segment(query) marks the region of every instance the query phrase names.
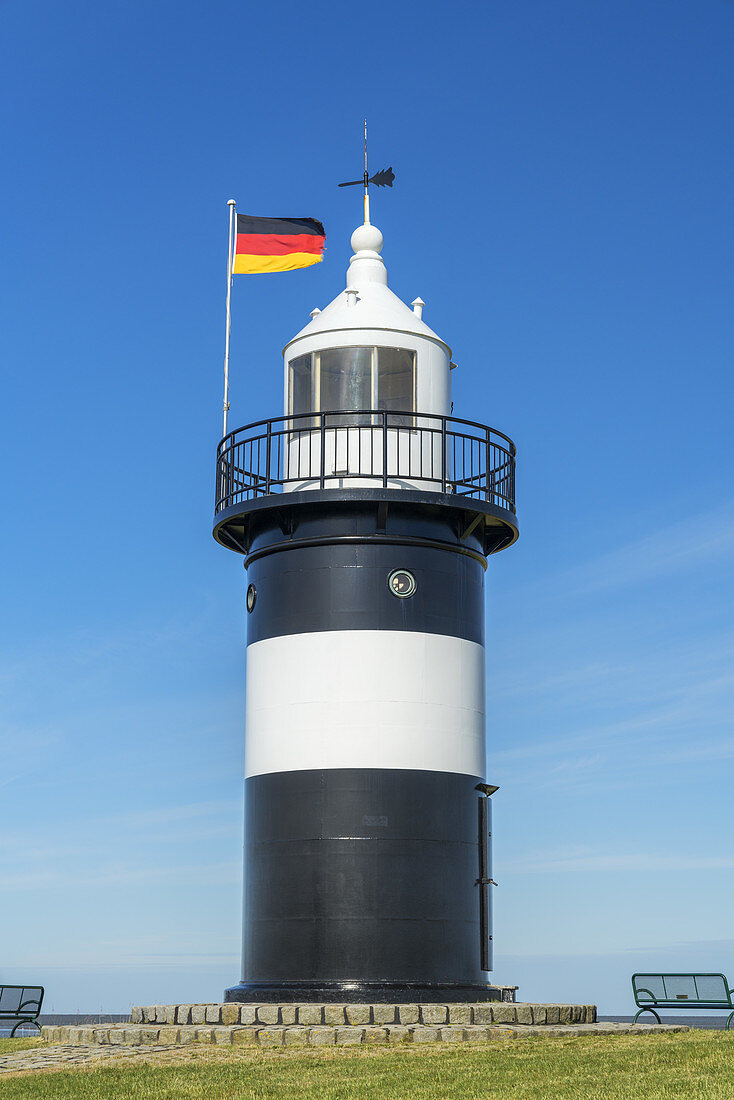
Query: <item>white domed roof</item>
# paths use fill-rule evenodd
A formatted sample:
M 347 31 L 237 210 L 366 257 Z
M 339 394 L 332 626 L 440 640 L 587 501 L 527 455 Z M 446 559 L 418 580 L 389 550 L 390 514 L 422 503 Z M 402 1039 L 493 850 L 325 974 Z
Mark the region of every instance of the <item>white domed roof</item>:
M 419 315 L 390 290 L 387 284 L 387 271 L 380 253 L 383 246 L 383 235 L 376 226 L 366 223 L 354 230 L 350 242 L 354 253 L 350 260 L 346 289 L 320 312 L 314 311 L 311 321 L 285 347 L 302 338 L 351 329 L 377 329 L 419 335 L 439 343 L 451 354 L 451 349 L 422 320 Z M 324 347 L 329 346 L 329 341 L 324 341 Z

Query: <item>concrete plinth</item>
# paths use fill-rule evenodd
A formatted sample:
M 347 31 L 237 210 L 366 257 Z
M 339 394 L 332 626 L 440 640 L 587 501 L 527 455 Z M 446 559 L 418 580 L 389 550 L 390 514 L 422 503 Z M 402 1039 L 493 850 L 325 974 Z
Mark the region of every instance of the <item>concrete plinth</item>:
M 661 1025 L 597 1024 L 595 1005 L 521 1003 L 497 1001 L 490 1002 L 400 1003 L 315 1002 L 192 1004 L 139 1006 L 133 1009 L 131 1023 L 90 1027 L 44 1026 L 42 1036 L 52 1042 L 76 1045 L 173 1046 L 192 1043 L 227 1045 L 254 1044 L 262 1047 L 445 1042 L 480 1042 L 497 1038 L 537 1034 L 579 1035 L 589 1033 L 660 1031 Z M 677 1026 L 662 1027 L 666 1030 L 688 1030 Z

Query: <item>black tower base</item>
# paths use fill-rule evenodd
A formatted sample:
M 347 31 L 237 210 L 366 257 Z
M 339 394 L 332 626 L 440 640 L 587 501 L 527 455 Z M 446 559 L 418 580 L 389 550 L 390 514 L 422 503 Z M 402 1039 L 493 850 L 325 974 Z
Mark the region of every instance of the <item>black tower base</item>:
M 320 1003 L 387 1003 L 391 1004 L 489 1002 L 503 1000 L 502 988 L 483 983 L 474 985 L 447 983 L 432 984 L 358 981 L 350 982 L 298 982 L 286 983 L 242 982 L 225 990 L 225 1001 L 243 1003 Z

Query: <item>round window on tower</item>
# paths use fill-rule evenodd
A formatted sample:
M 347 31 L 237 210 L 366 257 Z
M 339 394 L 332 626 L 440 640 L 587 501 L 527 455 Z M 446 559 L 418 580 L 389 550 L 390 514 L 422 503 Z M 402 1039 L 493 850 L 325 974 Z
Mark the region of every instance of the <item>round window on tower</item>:
M 252 612 L 255 606 L 257 597 L 257 591 L 255 585 L 251 583 L 247 588 L 246 601 L 246 605 L 248 613 Z
M 407 598 L 411 596 L 415 593 L 417 586 L 416 578 L 408 570 L 397 569 L 390 574 L 388 580 L 388 586 L 393 595 L 399 598 Z

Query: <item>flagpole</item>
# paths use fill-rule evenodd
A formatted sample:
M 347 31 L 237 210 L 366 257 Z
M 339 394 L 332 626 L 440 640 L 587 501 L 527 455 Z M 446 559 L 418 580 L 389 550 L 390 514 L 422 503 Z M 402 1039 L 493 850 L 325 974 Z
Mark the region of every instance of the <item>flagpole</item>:
M 229 240 L 227 262 L 226 324 L 224 366 L 223 430 L 223 437 L 227 436 L 228 412 L 230 407 L 229 400 L 229 360 L 231 317 L 231 298 L 233 255 L 233 240 L 234 222 L 236 201 L 231 198 L 228 202 L 229 210 Z
M 370 224 L 369 196 L 368 187 L 369 182 L 368 171 L 367 133 L 367 119 L 365 116 L 364 123 L 364 224 Z

